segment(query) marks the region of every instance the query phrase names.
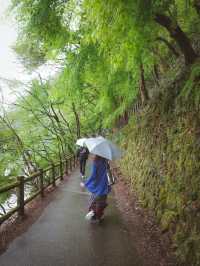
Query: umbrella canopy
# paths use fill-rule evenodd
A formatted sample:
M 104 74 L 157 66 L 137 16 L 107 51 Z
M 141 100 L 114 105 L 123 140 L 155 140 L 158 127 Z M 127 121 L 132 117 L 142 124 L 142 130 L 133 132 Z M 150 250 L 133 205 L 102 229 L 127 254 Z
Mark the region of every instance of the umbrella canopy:
M 85 140 L 85 144 L 87 147 L 90 153 L 97 155 L 98 155 L 107 159 L 112 160 L 118 159 L 121 157 L 121 153 L 119 149 L 110 141 L 102 137 L 99 137 L 95 138 L 89 138 Z
M 76 145 L 83 146 L 81 147 L 85 146 L 85 142 L 86 138 L 81 138 L 76 141 Z

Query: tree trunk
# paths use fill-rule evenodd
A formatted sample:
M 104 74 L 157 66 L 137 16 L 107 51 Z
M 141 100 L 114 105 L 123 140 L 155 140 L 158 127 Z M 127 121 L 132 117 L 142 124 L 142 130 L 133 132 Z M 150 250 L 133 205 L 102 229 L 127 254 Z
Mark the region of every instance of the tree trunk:
M 141 64 L 140 67 L 140 91 L 142 103 L 146 103 L 144 102 L 148 101 L 149 98 L 148 93 L 146 87 L 144 75 L 144 71 L 143 64 Z
M 154 80 L 159 87 L 159 74 L 158 65 L 156 64 L 154 64 L 153 69 L 153 74 Z
M 167 16 L 162 14 L 156 14 L 155 17 L 155 21 L 160 25 L 166 28 L 170 34 L 171 37 L 175 40 L 183 54 L 185 58 L 185 64 L 188 65 L 194 63 L 197 57 L 197 55 L 194 50 L 189 39 L 186 35 L 181 29 L 177 23 L 175 25 L 173 22 L 170 17 Z
M 129 120 L 128 111 L 125 111 L 123 116 L 124 124 L 125 126 L 127 124 Z
M 78 114 L 76 110 L 75 104 L 73 102 L 72 104 L 72 109 L 74 113 L 76 121 L 77 133 L 77 138 L 80 138 L 80 122 Z
M 157 80 L 159 80 L 159 76 L 158 65 L 156 64 L 155 63 L 153 67 L 154 73 L 154 74 Z

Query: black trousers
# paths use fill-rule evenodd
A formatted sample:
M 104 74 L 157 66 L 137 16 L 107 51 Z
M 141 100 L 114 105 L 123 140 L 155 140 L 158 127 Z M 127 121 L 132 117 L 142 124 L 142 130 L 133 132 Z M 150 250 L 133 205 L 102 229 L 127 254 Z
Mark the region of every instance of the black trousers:
M 83 177 L 85 174 L 86 160 L 87 159 L 80 159 L 79 163 L 80 161 L 80 172 Z

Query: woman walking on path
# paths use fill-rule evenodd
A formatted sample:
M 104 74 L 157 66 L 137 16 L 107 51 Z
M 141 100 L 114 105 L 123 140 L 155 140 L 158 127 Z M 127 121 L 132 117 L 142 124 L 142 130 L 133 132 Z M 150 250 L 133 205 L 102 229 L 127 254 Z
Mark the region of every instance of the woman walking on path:
M 89 152 L 87 148 L 85 147 L 80 147 L 77 151 L 77 158 L 79 158 L 80 172 L 82 179 L 86 178 L 85 177 L 85 172 L 86 162 L 88 158 Z
M 91 192 L 89 207 L 89 212 L 86 216 L 86 219 L 96 222 L 100 221 L 102 219 L 104 212 L 104 210 L 107 206 L 107 196 L 111 189 L 110 185 L 108 183 L 107 172 L 107 168 L 108 160 L 104 158 L 97 155 L 95 155 L 92 164 L 92 172 L 90 177 L 85 181 L 84 186 L 89 190 L 87 191 Z

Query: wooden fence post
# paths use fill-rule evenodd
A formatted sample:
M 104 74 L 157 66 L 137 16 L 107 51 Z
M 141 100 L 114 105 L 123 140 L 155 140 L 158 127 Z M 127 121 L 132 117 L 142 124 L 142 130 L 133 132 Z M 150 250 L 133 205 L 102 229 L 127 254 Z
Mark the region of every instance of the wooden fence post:
M 56 187 L 55 172 L 55 167 L 53 163 L 52 166 L 52 177 L 53 187 Z
M 40 168 L 39 170 L 40 172 L 39 179 L 40 185 L 40 189 L 41 197 L 44 197 L 44 178 L 43 169 Z
M 63 168 L 62 161 L 60 161 L 60 180 L 63 180 Z
M 74 162 L 74 169 L 76 166 L 76 155 L 73 156 Z
M 72 171 L 72 157 L 69 158 L 70 166 L 70 171 Z
M 19 185 L 17 195 L 17 204 L 19 208 L 18 213 L 19 216 L 22 217 L 24 216 L 24 176 L 18 176 L 17 179 L 19 183 Z
M 65 174 L 68 175 L 68 159 L 66 157 L 65 162 Z

